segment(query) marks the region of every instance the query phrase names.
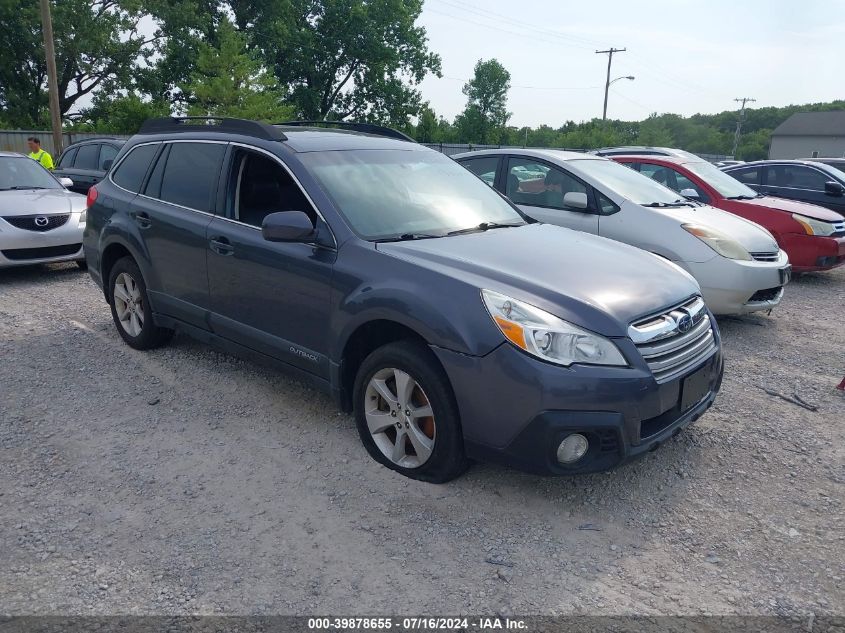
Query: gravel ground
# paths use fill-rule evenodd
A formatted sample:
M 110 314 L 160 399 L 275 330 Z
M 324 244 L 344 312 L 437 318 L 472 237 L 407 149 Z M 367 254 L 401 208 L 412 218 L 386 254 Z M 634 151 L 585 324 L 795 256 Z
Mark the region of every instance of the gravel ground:
M 834 389 L 845 372 L 845 270 L 802 277 L 790 286 L 783 303 L 771 316 L 721 319 L 727 362 L 726 382 L 714 408 L 695 425 L 643 460 L 606 474 L 561 479 L 535 477 L 500 467 L 477 465 L 459 480 L 441 487 L 410 481 L 373 463 L 360 445 L 351 417 L 338 413 L 331 400 L 283 375 L 218 352 L 180 336 L 169 347 L 149 353 L 133 351 L 120 341 L 101 295 L 87 275 L 68 265 L 0 271 L 0 614 L 421 614 L 454 613 L 545 614 L 760 614 L 811 617 L 845 614 L 845 450 L 845 397 Z M 814 413 L 763 392 L 761 385 L 819 406 Z

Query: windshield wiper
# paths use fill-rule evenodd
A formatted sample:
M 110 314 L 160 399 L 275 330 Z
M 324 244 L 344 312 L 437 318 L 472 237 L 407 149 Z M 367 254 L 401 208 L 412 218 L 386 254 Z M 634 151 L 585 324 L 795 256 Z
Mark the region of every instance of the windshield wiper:
M 506 228 L 522 226 L 525 224 L 523 223 L 509 223 L 487 222 L 483 222 L 476 226 L 460 229 L 449 232 L 445 235 L 450 236 L 477 232 L 481 232 L 496 228 Z
M 23 186 L 17 185 L 19 186 L 14 186 L 10 187 L 0 188 L 0 190 L 4 191 L 19 190 L 41 190 L 46 189 L 46 187 L 36 186 Z
M 727 197 L 727 199 L 732 200 L 746 200 L 755 199 L 763 196 L 759 194 L 757 195 L 752 196 L 746 195 L 741 195 L 737 196 Z
M 671 203 L 659 202 L 654 202 L 640 205 L 644 207 L 657 208 L 666 208 L 684 206 L 689 206 L 695 208 L 698 204 L 692 201 L 683 201 L 679 199 Z
M 420 233 L 407 233 L 396 236 L 372 240 L 376 243 L 378 243 L 408 241 L 427 239 L 431 239 L 443 237 L 443 235 Z

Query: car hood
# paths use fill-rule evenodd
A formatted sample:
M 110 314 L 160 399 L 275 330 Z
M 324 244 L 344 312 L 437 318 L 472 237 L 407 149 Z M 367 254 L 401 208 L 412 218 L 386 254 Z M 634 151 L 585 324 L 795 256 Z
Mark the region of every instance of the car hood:
M 749 252 L 778 252 L 779 248 L 775 239 L 768 230 L 753 222 L 728 212 L 707 205 L 660 208 L 649 208 L 684 224 L 699 224 L 726 234 L 738 242 Z
M 818 220 L 828 222 L 838 222 L 842 220 L 842 216 L 835 212 L 824 207 L 818 205 L 769 196 L 748 200 L 737 200 L 733 202 L 740 202 L 747 205 L 757 207 L 769 208 L 791 213 L 795 213 Z
M 83 210 L 86 205 L 86 197 L 63 189 L 44 189 L 38 190 L 0 191 L 0 216 L 9 217 L 42 214 L 66 213 Z
M 625 336 L 629 322 L 677 304 L 700 291 L 698 284 L 689 274 L 667 260 L 619 242 L 547 224 L 532 224 L 521 227 L 494 229 L 483 232 L 443 238 L 379 244 L 377 248 L 381 251 L 461 280 L 478 288 L 490 289 L 523 300 L 594 331 L 610 336 Z

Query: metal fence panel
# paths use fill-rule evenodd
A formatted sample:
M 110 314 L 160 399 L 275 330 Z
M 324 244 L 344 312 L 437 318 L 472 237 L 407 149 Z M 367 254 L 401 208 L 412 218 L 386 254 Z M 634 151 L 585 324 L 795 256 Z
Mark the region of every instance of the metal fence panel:
M 53 155 L 54 159 L 58 158 L 54 149 L 52 134 L 50 131 L 38 130 L 0 130 L 0 151 L 12 151 L 24 154 L 28 154 L 27 138 L 32 137 L 40 138 L 42 148 Z M 130 135 L 107 134 L 88 132 L 64 132 L 63 137 L 63 144 L 65 148 L 72 143 L 89 138 L 106 137 L 127 139 Z

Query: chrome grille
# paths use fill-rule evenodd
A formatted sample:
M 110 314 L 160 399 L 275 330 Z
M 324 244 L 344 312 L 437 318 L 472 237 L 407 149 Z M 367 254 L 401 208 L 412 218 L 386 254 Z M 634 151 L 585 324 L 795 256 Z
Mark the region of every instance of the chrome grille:
M 778 261 L 778 252 L 751 252 L 750 254 L 753 259 L 757 261 L 774 262 Z
M 631 325 L 628 331 L 630 336 L 648 365 L 658 383 L 667 382 L 681 375 L 701 361 L 709 357 L 716 350 L 716 341 L 712 324 L 701 297 L 696 297 L 658 316 L 642 320 Z M 686 332 L 681 332 L 679 328 L 690 327 Z
M 837 237 L 845 236 L 845 220 L 840 221 L 834 221 L 832 224 L 834 232 L 832 236 Z

